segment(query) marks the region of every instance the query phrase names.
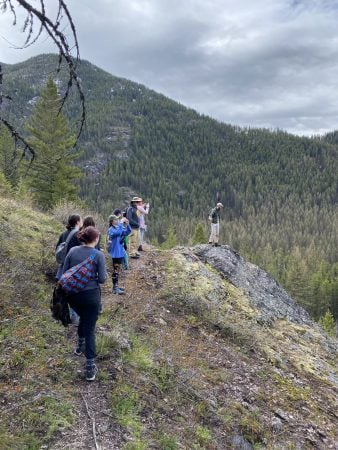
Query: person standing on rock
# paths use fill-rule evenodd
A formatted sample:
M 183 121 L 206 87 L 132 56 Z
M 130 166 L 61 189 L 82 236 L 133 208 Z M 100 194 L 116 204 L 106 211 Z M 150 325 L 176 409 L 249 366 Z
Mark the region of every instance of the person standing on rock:
M 211 222 L 211 233 L 209 239 L 209 244 L 211 244 L 215 247 L 219 245 L 219 241 L 220 219 L 220 213 L 222 208 L 224 208 L 223 204 L 221 203 L 217 203 L 217 204 L 211 211 L 209 215 L 209 219 Z

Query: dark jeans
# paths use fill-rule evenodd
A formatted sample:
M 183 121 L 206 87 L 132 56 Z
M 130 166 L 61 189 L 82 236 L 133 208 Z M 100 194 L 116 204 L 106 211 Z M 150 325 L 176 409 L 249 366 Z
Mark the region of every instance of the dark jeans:
M 72 309 L 79 315 L 80 319 L 78 327 L 78 335 L 79 339 L 85 339 L 85 355 L 87 359 L 93 359 L 96 357 L 95 334 L 95 327 L 101 305 L 101 295 L 100 288 L 80 292 L 69 297 L 69 303 Z

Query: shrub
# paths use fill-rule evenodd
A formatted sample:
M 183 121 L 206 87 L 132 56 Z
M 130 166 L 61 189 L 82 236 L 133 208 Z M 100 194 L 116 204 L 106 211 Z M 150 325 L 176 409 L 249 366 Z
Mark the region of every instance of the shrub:
M 329 310 L 319 319 L 319 323 L 323 329 L 327 332 L 327 334 L 333 337 L 335 336 L 336 332 L 336 328 L 335 321 L 334 317 L 330 311 Z

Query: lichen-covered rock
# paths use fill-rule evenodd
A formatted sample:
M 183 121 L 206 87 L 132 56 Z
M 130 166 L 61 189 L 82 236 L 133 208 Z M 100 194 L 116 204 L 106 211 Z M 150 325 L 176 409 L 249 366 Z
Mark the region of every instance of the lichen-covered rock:
M 228 246 L 213 247 L 209 245 L 200 245 L 193 248 L 193 253 L 199 257 L 204 262 L 209 264 L 220 273 L 235 286 L 244 290 L 250 303 L 260 310 L 262 314 L 258 320 L 264 323 L 269 323 L 276 319 L 286 319 L 294 323 L 310 325 L 312 322 L 308 314 L 303 308 L 296 304 L 283 288 L 267 273 L 255 265 L 244 260 L 241 256 Z
M 191 248 L 178 247 L 172 251 L 166 273 L 165 292 L 173 311 L 182 312 L 192 315 L 191 320 L 197 320 L 209 325 L 236 344 L 251 351 L 260 353 L 268 361 L 276 367 L 286 369 L 291 363 L 302 372 L 306 372 L 331 383 L 338 385 L 337 373 L 335 369 L 338 345 L 334 339 L 330 339 L 316 323 L 312 321 L 306 311 L 294 302 L 292 298 L 264 271 L 246 261 L 227 246 L 215 247 L 208 245 L 201 245 Z

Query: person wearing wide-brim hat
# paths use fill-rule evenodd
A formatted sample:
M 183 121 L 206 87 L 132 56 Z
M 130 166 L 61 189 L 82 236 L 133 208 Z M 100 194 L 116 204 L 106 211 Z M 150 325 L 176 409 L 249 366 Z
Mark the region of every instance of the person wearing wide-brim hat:
M 211 233 L 209 239 L 209 244 L 212 244 L 213 246 L 217 246 L 219 245 L 219 241 L 220 219 L 220 212 L 222 208 L 224 208 L 223 204 L 219 202 L 216 205 L 211 211 L 209 215 L 209 219 L 211 222 Z
M 129 247 L 130 257 L 135 259 L 140 257 L 140 253 L 138 252 L 138 248 L 140 244 L 140 234 L 139 230 L 140 226 L 139 216 L 138 212 L 137 205 L 142 203 L 142 198 L 134 196 L 131 200 L 130 205 L 127 209 L 126 213 L 126 217 L 129 221 L 130 226 L 132 231 L 129 237 Z

